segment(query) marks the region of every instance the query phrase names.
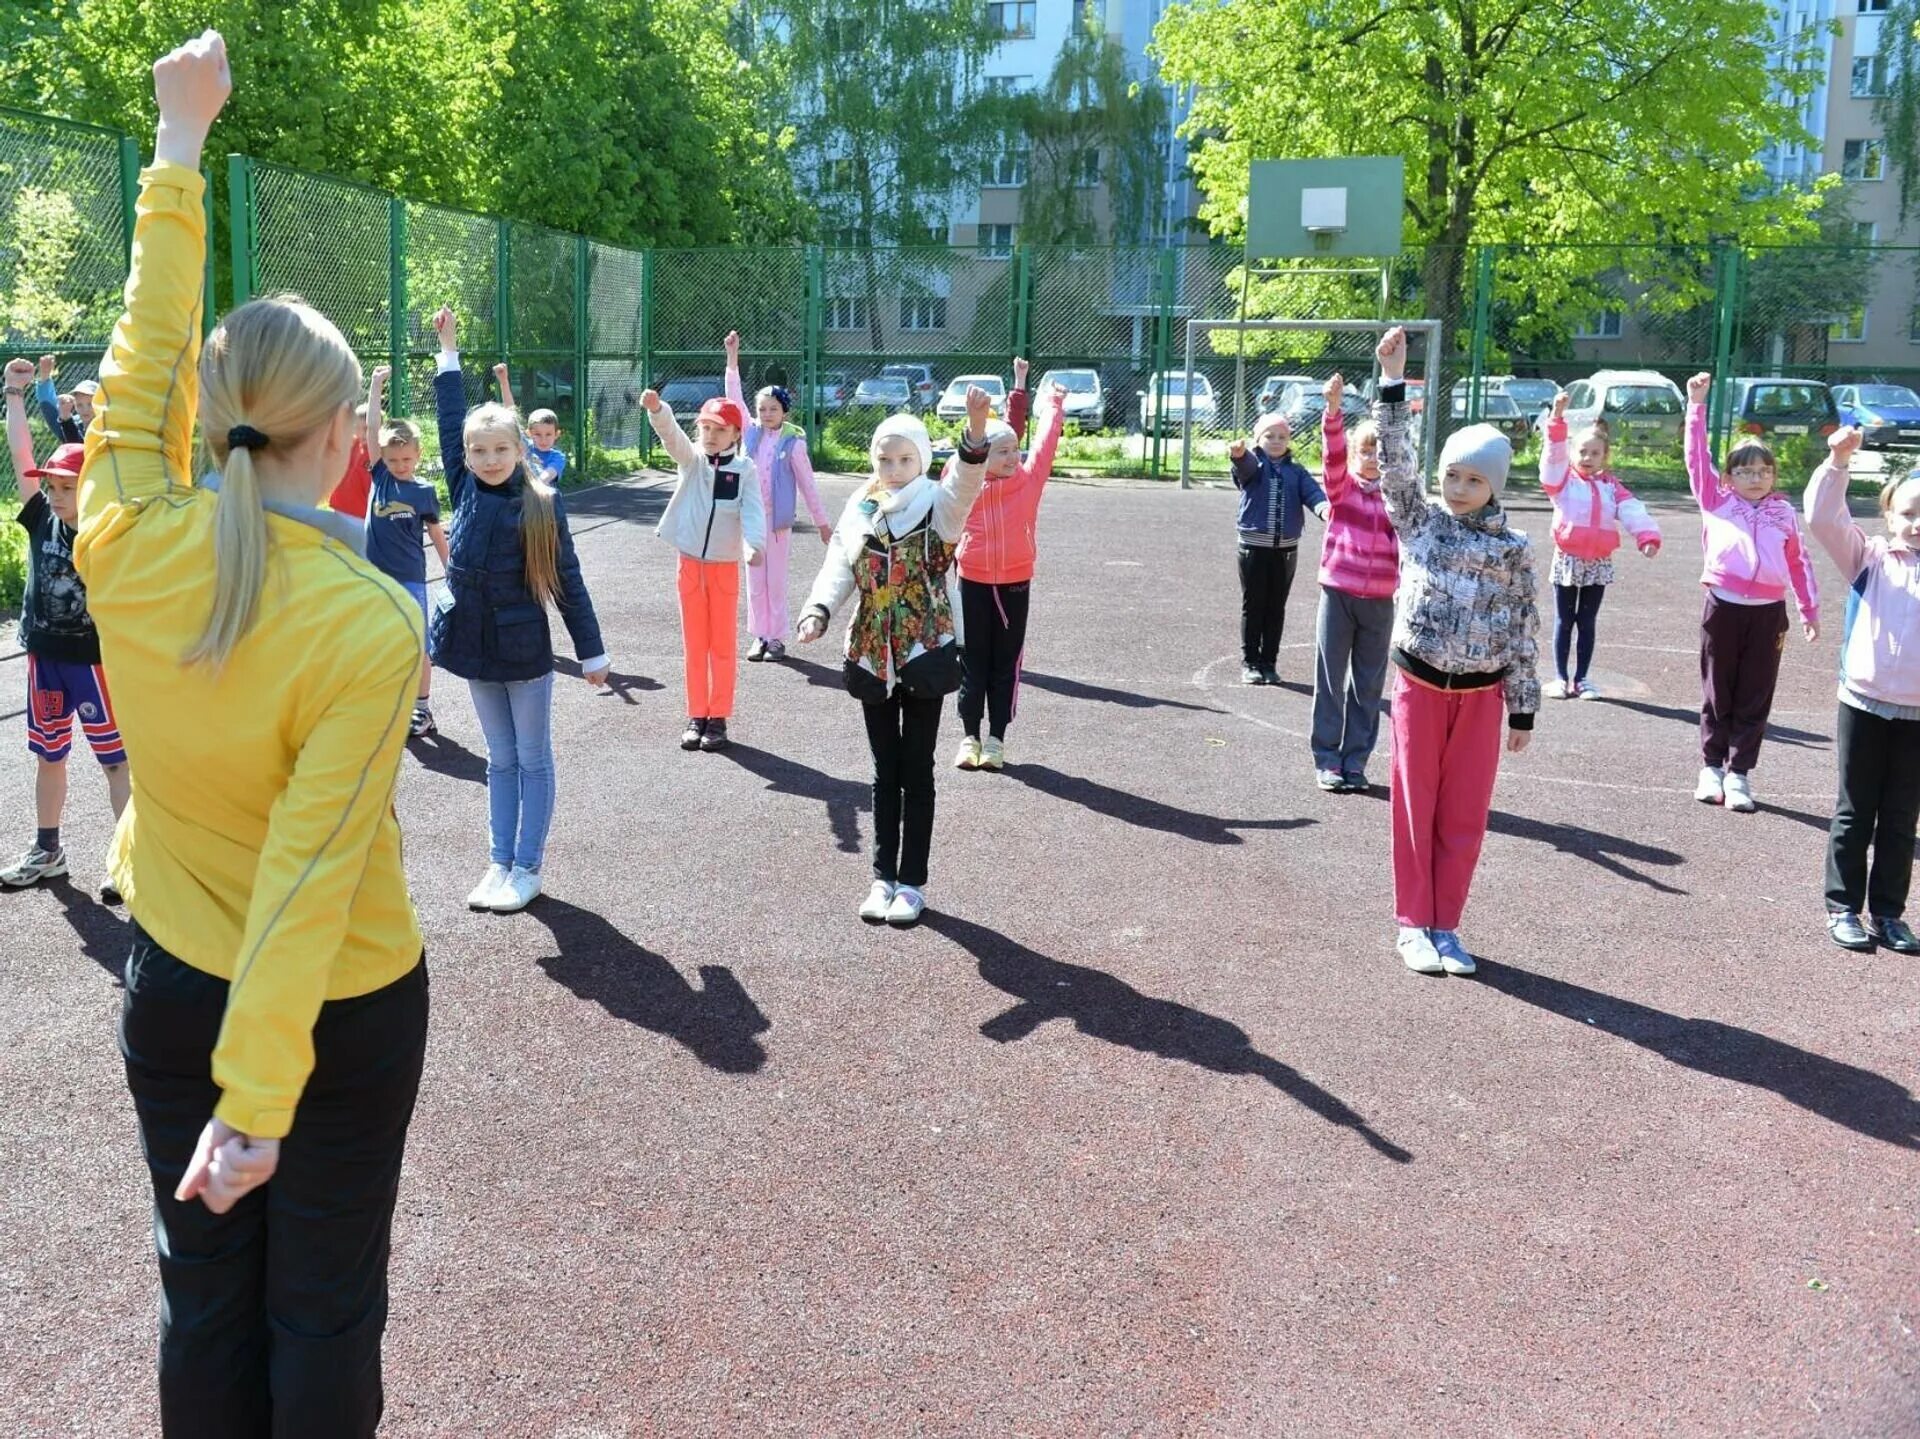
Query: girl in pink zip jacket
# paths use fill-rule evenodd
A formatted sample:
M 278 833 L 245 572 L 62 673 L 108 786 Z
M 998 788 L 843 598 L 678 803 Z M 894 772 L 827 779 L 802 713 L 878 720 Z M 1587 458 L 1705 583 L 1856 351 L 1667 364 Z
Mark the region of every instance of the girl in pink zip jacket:
M 1756 808 L 1748 775 L 1757 759 L 1774 695 L 1788 624 L 1784 594 L 1792 587 L 1808 642 L 1818 638 L 1818 588 L 1793 503 L 1776 492 L 1778 466 L 1770 448 L 1755 438 L 1741 436 L 1727 456 L 1724 481 L 1710 455 L 1705 404 L 1713 376 L 1703 372 L 1690 378 L 1685 453 L 1692 490 L 1702 514 L 1704 604 L 1701 635 L 1703 698 L 1701 725 L 1702 766 L 1694 798 L 1748 814 Z
M 1564 417 L 1568 396 L 1563 390 L 1555 399 L 1546 434 L 1547 446 L 1541 469 L 1541 484 L 1552 504 L 1554 551 L 1550 572 L 1556 605 L 1554 649 L 1557 676 L 1542 691 L 1548 698 L 1598 699 L 1600 691 L 1586 680 L 1594 649 L 1597 617 L 1606 589 L 1616 579 L 1613 558 L 1623 526 L 1644 556 L 1652 559 L 1661 544 L 1660 531 L 1644 505 L 1607 469 L 1610 446 L 1605 432 L 1591 426 L 1578 435 L 1574 463 L 1569 467 L 1568 428 Z M 1568 676 L 1569 649 L 1574 649 L 1575 665 L 1571 681 Z
M 1036 416 L 1039 439 L 1023 462 L 1015 429 L 1002 420 L 988 424 L 984 488 L 969 514 L 957 554 L 964 631 L 964 675 L 957 706 L 966 732 L 954 762 L 961 770 L 1000 770 L 1005 763 L 1004 736 L 1015 713 L 1036 554 L 1036 514 L 1062 432 L 1064 388 L 1054 383 L 1043 397 Z M 982 743 L 982 718 L 988 722 L 988 736 Z

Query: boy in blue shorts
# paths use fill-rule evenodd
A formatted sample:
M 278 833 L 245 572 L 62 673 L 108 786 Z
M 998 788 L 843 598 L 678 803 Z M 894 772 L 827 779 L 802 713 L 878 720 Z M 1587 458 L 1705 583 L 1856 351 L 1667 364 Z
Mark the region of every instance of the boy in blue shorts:
M 4 374 L 7 437 L 23 502 L 16 519 L 28 534 L 27 582 L 21 612 L 19 640 L 28 658 L 28 747 L 38 760 L 35 789 L 36 827 L 34 842 L 17 862 L 0 871 L 0 885 L 19 888 L 69 873 L 59 830 L 68 788 L 67 763 L 77 723 L 105 771 L 115 817 L 124 810 L 131 792 L 125 751 L 113 715 L 101 661 L 99 641 L 72 558 L 83 445 L 61 444 L 43 466 L 35 464 L 24 399 L 35 380 L 35 366 L 21 358 L 7 364 Z M 101 892 L 111 903 L 119 900 L 109 884 Z
M 372 372 L 366 412 L 365 442 L 369 453 L 379 456 L 372 468 L 366 520 L 367 559 L 412 594 L 426 619 L 428 610 L 423 534 L 430 538 L 445 570 L 449 552 L 435 488 L 415 479 L 421 455 L 420 433 L 412 421 L 398 420 L 382 423 L 383 393 L 392 367 L 379 365 Z M 423 654 L 420 687 L 410 726 L 410 736 L 419 739 L 438 732 L 430 707 L 431 666 Z

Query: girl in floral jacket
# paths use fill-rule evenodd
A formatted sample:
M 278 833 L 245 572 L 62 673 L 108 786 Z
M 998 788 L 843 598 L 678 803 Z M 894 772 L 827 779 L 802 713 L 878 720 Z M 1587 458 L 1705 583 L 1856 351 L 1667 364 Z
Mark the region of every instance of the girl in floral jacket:
M 1422 973 L 1472 974 L 1476 965 L 1457 932 L 1485 834 L 1501 748 L 1501 717 L 1505 714 L 1509 753 L 1527 747 L 1538 705 L 1536 581 L 1529 540 L 1509 526 L 1499 500 L 1511 462 L 1511 443 L 1490 425 L 1472 425 L 1450 435 L 1439 460 L 1441 499 L 1426 498 L 1407 434 L 1409 410 L 1404 398 L 1405 332 L 1395 327 L 1380 342 L 1381 382 L 1374 409 L 1382 460 L 1382 495 L 1400 542 L 1401 564 L 1391 656 L 1396 669 L 1392 701 L 1392 846 L 1400 955 L 1409 968 Z
M 821 637 L 834 610 L 857 591 L 859 598 L 847 634 L 844 670 L 848 690 L 861 700 L 875 766 L 873 884 L 858 913 L 865 920 L 910 927 L 922 914 L 934 815 L 934 754 L 944 697 L 958 688 L 961 679 L 960 616 L 955 596 L 955 552 L 984 479 L 990 399 L 984 390 L 972 386 L 967 393 L 968 424 L 946 480 L 928 478 L 933 449 L 924 424 L 912 416 L 892 415 L 876 429 L 869 449 L 874 475 L 848 501 L 796 632 L 803 644 Z

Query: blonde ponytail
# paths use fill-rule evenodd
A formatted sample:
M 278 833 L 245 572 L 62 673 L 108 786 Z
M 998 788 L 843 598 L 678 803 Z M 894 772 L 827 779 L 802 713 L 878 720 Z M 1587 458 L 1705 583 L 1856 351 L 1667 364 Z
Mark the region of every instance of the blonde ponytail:
M 265 584 L 271 546 L 264 505 L 270 498 L 308 506 L 326 494 L 338 477 L 276 468 L 268 476 L 257 467 L 258 453 L 288 454 L 356 401 L 361 385 L 360 364 L 333 323 L 297 297 L 283 296 L 251 302 L 230 314 L 208 339 L 200 360 L 201 420 L 207 450 L 222 476 L 215 517 L 213 597 L 204 631 L 184 659 L 220 667 L 253 628 Z M 253 430 L 252 448 L 230 444 L 229 435 L 241 426 Z

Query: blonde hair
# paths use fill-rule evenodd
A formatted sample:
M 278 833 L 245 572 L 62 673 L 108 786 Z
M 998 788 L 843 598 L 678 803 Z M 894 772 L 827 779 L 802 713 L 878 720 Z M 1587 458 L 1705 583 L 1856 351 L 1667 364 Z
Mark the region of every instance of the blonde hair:
M 1602 425 L 1595 423 L 1585 427 L 1571 437 L 1571 444 L 1575 453 L 1590 438 L 1597 440 L 1601 446 L 1603 454 L 1603 464 L 1611 460 L 1611 441 L 1609 432 Z
M 420 445 L 422 441 L 420 429 L 413 421 L 404 418 L 388 420 L 383 424 L 378 435 L 379 445 L 383 450 L 400 444 Z
M 558 564 L 558 526 L 551 472 L 543 469 L 536 473 L 530 466 L 522 466 L 526 481 L 523 489 L 521 530 L 524 577 L 530 591 L 540 603 L 558 603 L 560 595 Z M 469 411 L 463 425 L 463 439 L 469 444 L 479 433 L 509 433 L 517 449 L 522 438 L 518 414 L 510 407 L 491 401 Z
M 263 503 L 297 478 L 291 475 L 276 483 L 263 480 L 250 448 L 228 445 L 229 431 L 244 425 L 266 437 L 265 446 L 284 454 L 300 445 L 351 406 L 362 385 L 361 365 L 334 324 L 298 297 L 288 295 L 253 301 L 229 314 L 208 339 L 199 362 L 200 416 L 206 447 L 221 476 L 215 512 L 213 598 L 205 628 L 185 657 L 188 662 L 222 666 L 256 621 L 270 554 L 270 537 Z M 283 497 L 311 504 L 313 494 L 288 493 Z
M 558 427 L 559 421 L 556 412 L 550 409 L 542 408 L 534 411 L 528 415 L 526 423 L 530 427 L 537 424 L 550 424 Z
M 1347 438 L 1350 449 L 1357 450 L 1363 440 L 1372 439 L 1377 446 L 1379 439 L 1379 431 L 1377 425 L 1370 417 L 1358 423 L 1347 432 Z

